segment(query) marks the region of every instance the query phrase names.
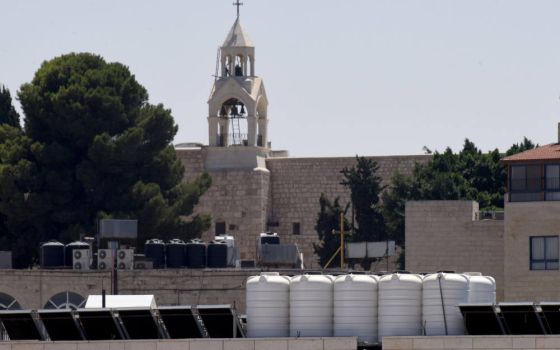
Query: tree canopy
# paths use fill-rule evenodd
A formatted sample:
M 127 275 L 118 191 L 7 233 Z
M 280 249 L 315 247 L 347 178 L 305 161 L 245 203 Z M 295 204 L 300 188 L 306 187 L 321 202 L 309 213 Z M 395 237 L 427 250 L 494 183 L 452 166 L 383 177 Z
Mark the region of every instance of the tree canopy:
M 20 117 L 13 105 L 11 96 L 10 92 L 4 85 L 0 85 L 0 125 L 5 124 L 15 127 L 20 128 Z
M 139 245 L 152 236 L 162 238 L 177 237 L 186 239 L 198 236 L 210 224 L 207 216 L 191 216 L 194 207 L 211 182 L 209 175 L 203 175 L 189 185 L 182 181 L 184 169 L 171 143 L 177 131 L 171 112 L 162 105 L 149 104 L 147 90 L 138 83 L 127 67 L 119 63 L 107 63 L 101 56 L 85 53 L 64 55 L 43 63 L 30 83 L 23 84 L 18 94 L 24 114 L 25 127 L 22 134 L 12 130 L 0 130 L 0 214 L 9 219 L 7 239 L 12 242 L 23 237 L 35 237 L 26 250 L 16 254 L 20 265 L 28 265 L 36 254 L 38 242 L 50 239 L 71 240 L 85 234 L 96 234 L 96 221 L 101 218 L 139 219 Z M 191 214 L 190 221 L 182 220 Z

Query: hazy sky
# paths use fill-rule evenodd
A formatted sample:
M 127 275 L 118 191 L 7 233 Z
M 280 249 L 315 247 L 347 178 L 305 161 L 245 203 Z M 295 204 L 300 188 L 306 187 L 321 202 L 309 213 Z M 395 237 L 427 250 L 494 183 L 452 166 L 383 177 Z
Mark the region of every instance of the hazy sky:
M 244 0 L 240 20 L 256 46 L 256 74 L 264 78 L 269 100 L 269 136 L 274 149 L 287 149 L 292 156 L 315 156 L 420 154 L 424 145 L 434 150 L 459 149 L 467 136 L 485 151 L 497 147 L 502 150 L 526 136 L 542 145 L 557 139 L 557 123 L 560 119 L 560 1 L 500 1 L 452 0 L 431 1 L 363 0 Z M 65 53 L 86 51 L 99 54 L 109 61 L 118 61 L 127 65 L 149 92 L 151 103 L 162 103 L 172 110 L 180 129 L 174 142 L 207 142 L 207 101 L 216 65 L 216 51 L 236 18 L 232 0 L 169 1 L 113 0 L 0 0 L 0 21 L 3 35 L 0 44 L 0 83 L 7 85 L 14 94 L 22 83 L 30 81 L 42 61 Z

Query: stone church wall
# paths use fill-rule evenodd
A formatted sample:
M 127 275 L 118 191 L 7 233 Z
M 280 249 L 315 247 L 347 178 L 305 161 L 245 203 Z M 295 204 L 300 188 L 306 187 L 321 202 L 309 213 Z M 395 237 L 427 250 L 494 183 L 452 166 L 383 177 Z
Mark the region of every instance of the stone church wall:
M 313 242 L 317 242 L 317 235 L 314 229 L 316 217 L 319 210 L 319 199 L 322 192 L 331 200 L 339 196 L 344 204 L 349 201 L 349 193 L 340 183 L 343 175 L 339 172 L 344 168 L 355 165 L 355 157 L 331 158 L 268 158 L 265 163 L 269 172 L 259 170 L 232 170 L 210 171 L 213 183 L 210 189 L 201 199 L 199 204 L 195 209 L 195 213 L 211 213 L 213 221 L 212 226 L 203 236 L 204 241 L 212 240 L 216 232 L 216 223 L 225 222 L 227 233 L 234 235 L 241 254 L 241 259 L 255 259 L 256 251 L 256 241 L 259 233 L 269 230 L 278 233 L 283 243 L 296 243 L 304 255 L 306 268 L 318 267 L 313 251 Z M 427 162 L 432 156 L 393 156 L 369 157 L 379 163 L 379 172 L 384 184 L 388 184 L 394 172 L 410 175 L 416 162 Z M 191 181 L 204 171 L 205 149 L 178 149 L 177 153 L 185 167 L 185 181 Z M 296 225 L 299 224 L 299 235 L 294 230 Z
M 340 183 L 342 179 L 341 169 L 355 165 L 356 157 L 336 157 L 332 158 L 267 158 L 267 167 L 271 173 L 271 187 L 269 203 L 269 220 L 279 226 L 269 228 L 280 235 L 283 242 L 290 243 L 296 243 L 304 255 L 307 268 L 318 267 L 313 250 L 313 243 L 317 241 L 317 235 L 314 228 L 319 210 L 319 199 L 322 192 L 331 200 L 340 197 L 342 205 L 349 202 L 349 193 Z M 379 168 L 378 174 L 382 177 L 384 185 L 388 185 L 392 176 L 396 171 L 406 175 L 411 174 L 415 163 L 427 162 L 432 156 L 395 156 L 367 157 L 378 162 Z M 294 223 L 299 223 L 300 229 L 300 234 L 294 234 Z

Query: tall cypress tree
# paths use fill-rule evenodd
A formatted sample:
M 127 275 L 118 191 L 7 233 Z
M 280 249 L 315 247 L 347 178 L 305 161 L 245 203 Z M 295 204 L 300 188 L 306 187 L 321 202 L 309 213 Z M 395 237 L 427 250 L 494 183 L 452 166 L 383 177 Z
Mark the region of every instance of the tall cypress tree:
M 6 124 L 15 127 L 20 128 L 20 117 L 13 105 L 11 96 L 10 92 L 4 85 L 0 85 L 0 124 Z

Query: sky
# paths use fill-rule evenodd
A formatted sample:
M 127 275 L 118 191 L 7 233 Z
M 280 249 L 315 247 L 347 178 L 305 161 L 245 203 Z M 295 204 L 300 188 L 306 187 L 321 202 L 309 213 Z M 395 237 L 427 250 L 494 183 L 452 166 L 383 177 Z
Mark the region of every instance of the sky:
M 560 118 L 560 1 L 401 0 L 243 0 L 241 23 L 256 47 L 256 74 L 264 79 L 269 101 L 269 138 L 274 149 L 288 150 L 292 157 L 422 154 L 424 145 L 432 150 L 460 149 L 466 137 L 484 151 L 497 148 L 503 151 L 526 137 L 539 144 L 556 143 Z M 150 94 L 150 103 L 162 103 L 171 110 L 180 129 L 173 143 L 193 142 L 208 143 L 207 102 L 215 73 L 217 48 L 224 40 L 235 19 L 233 0 L 78 0 L 0 0 L 0 21 L 3 35 L 0 44 L 0 84 L 6 85 L 14 95 L 22 84 L 30 81 L 43 61 L 69 52 L 91 52 L 126 65 Z

